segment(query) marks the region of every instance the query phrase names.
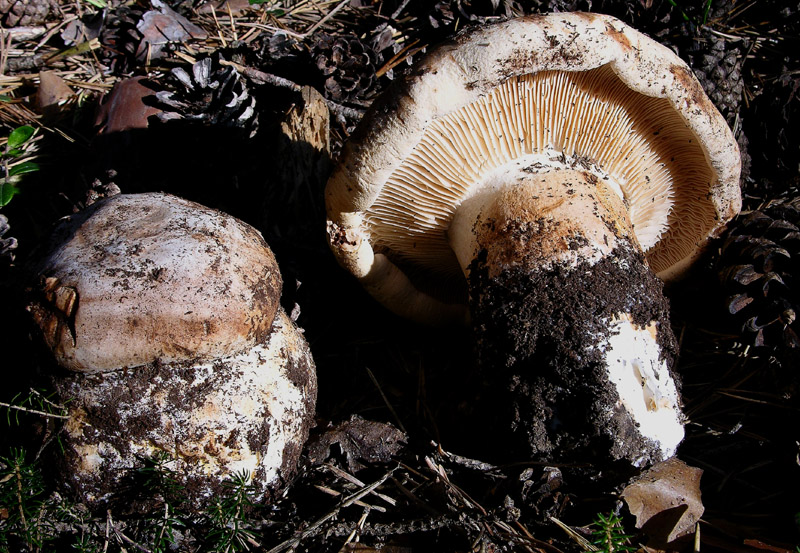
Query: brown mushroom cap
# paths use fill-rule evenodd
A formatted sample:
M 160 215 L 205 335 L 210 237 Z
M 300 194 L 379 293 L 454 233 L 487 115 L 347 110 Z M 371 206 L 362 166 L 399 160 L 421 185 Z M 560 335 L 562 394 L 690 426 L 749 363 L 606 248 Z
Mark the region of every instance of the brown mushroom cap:
M 373 295 L 396 312 L 424 321 L 467 320 L 467 295 L 462 271 L 449 242 L 448 231 L 458 207 L 487 187 L 493 175 L 516 163 L 520 167 L 595 167 L 597 175 L 609 177 L 626 207 L 635 236 L 656 275 L 666 280 L 678 277 L 740 207 L 738 147 L 724 119 L 708 99 L 687 65 L 668 49 L 610 16 L 585 13 L 561 13 L 521 18 L 467 32 L 431 52 L 404 81 L 375 103 L 344 150 L 326 189 L 329 241 L 340 263 L 357 276 Z
M 158 360 L 163 363 L 209 360 L 237 353 L 264 341 L 271 329 L 281 291 L 281 277 L 273 255 L 257 230 L 230 216 L 168 194 L 152 193 L 135 195 L 117 195 L 100 202 L 65 220 L 57 229 L 53 247 L 35 269 L 40 279 L 39 298 L 30 308 L 59 364 L 71 370 L 93 372 L 135 367 Z

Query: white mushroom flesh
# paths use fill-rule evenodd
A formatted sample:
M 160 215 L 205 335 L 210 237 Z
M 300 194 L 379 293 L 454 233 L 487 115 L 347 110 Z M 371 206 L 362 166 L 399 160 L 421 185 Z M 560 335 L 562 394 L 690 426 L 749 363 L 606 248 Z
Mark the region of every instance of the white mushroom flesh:
M 677 388 L 665 360 L 661 354 L 655 322 L 644 328 L 633 323 L 629 315 L 620 314 L 609 323 L 609 333 L 597 347 L 604 352 L 609 381 L 613 384 L 619 397 L 618 404 L 609 408 L 623 407 L 638 424 L 639 434 L 656 444 L 664 459 L 673 456 L 684 436 L 683 417 Z M 642 465 L 646 459 L 633 460 L 634 467 Z

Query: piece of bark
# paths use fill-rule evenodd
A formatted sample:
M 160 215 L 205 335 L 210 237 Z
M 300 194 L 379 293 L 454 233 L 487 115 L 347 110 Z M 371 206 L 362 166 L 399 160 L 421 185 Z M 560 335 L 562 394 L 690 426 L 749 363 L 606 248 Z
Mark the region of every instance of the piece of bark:
M 306 188 L 317 191 L 326 182 L 330 164 L 329 115 L 328 107 L 322 95 L 311 87 L 305 86 L 300 90 L 300 101 L 290 108 L 280 125 L 282 137 L 278 150 L 277 158 L 281 162 L 276 164 L 277 180 L 288 190 L 300 191 Z
M 329 114 L 326 102 L 320 93 L 310 86 L 304 86 L 301 91 L 302 105 L 295 105 L 289 112 L 281 125 L 282 132 L 291 141 L 308 143 L 314 150 L 328 153 L 330 148 L 329 131 Z

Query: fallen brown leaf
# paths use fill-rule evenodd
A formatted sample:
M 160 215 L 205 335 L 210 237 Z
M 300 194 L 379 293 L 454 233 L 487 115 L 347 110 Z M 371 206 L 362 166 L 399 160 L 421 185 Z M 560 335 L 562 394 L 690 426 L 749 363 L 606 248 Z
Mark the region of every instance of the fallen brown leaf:
M 311 441 L 308 446 L 309 458 L 313 464 L 322 464 L 330 455 L 332 446 L 337 445 L 345 456 L 348 467 L 353 473 L 363 469 L 366 463 L 387 463 L 404 447 L 406 438 L 405 434 L 391 425 L 367 420 L 354 415 L 350 420 L 341 423 L 327 430 L 321 435 Z
M 138 76 L 119 81 L 105 98 L 98 108 L 95 118 L 95 125 L 98 129 L 98 134 L 107 134 L 135 129 L 143 129 L 148 127 L 148 118 L 159 113 L 160 109 L 145 104 L 143 99 L 156 93 L 147 85 L 148 81 L 144 76 Z
M 650 545 L 659 548 L 666 547 L 678 540 L 693 533 L 697 522 L 705 511 L 701 500 L 700 481 L 703 470 L 687 465 L 675 457 L 654 466 L 623 490 L 622 495 L 630 511 L 636 518 L 636 527 L 642 530 L 651 540 Z
M 160 0 L 152 0 L 151 4 L 155 9 L 149 11 L 144 14 L 136 27 L 142 35 L 142 40 L 136 56 L 143 59 L 145 55 L 152 59 L 160 58 L 164 46 L 170 43 L 184 42 L 193 39 L 204 39 L 208 36 L 204 30 L 173 10 Z
M 65 102 L 75 94 L 62 78 L 52 71 L 42 71 L 39 75 L 39 85 L 36 95 L 36 104 L 40 111 L 44 113 L 56 110 Z

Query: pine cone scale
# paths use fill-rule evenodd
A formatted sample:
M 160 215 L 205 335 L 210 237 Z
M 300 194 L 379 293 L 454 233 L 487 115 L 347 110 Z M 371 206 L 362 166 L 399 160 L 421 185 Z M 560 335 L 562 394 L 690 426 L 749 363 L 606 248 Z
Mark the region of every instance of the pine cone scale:
M 740 217 L 734 222 L 727 238 L 722 245 L 717 265 L 719 279 L 727 294 L 725 305 L 728 312 L 737 320 L 744 335 L 753 346 L 773 348 L 797 348 L 800 344 L 797 339 L 796 314 L 800 306 L 800 284 L 797 280 L 800 273 L 800 197 L 774 200 L 763 207 Z

